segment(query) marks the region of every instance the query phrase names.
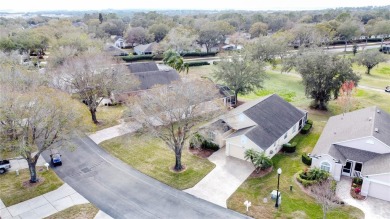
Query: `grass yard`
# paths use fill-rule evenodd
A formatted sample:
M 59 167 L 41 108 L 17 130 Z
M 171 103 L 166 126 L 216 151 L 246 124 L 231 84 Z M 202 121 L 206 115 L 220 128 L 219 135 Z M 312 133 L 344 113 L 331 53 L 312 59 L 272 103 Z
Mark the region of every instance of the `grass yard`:
M 50 169 L 46 171 L 46 167 L 37 167 L 37 174 L 41 181 L 37 186 L 29 187 L 24 186 L 24 183 L 29 181 L 30 177 L 28 169 L 24 169 L 19 171 L 20 175 L 18 176 L 13 172 L 9 172 L 5 174 L 0 175 L 0 198 L 4 203 L 7 207 L 27 200 L 38 196 L 54 190 L 60 187 L 63 183 L 59 177 Z
M 175 157 L 173 152 L 160 140 L 151 136 L 146 133 L 137 133 L 135 134 L 129 134 L 112 139 L 101 143 L 100 145 L 111 154 L 115 156 L 141 172 L 154 178 L 170 186 L 181 190 L 193 187 L 197 183 L 213 169 L 215 165 L 206 159 L 200 158 L 191 154 L 188 150 L 183 150 L 182 159 L 182 163 L 186 168 L 185 172 L 175 173 L 171 170 L 175 163 Z
M 314 126 L 310 134 L 306 135 L 298 134 L 292 141 L 298 142 L 297 152 L 290 154 L 278 154 L 272 158 L 274 165 L 274 170 L 268 175 L 262 178 L 248 178 L 228 200 L 228 208 L 245 214 L 246 212 L 243 202 L 246 200 L 252 201 L 252 206 L 247 214 L 255 218 L 322 218 L 322 208 L 316 203 L 315 199 L 304 193 L 295 182 L 294 175 L 300 170 L 307 166 L 301 162 L 301 154 L 306 153 L 311 151 L 318 139 L 325 123 L 320 121 L 328 117 L 325 115 L 316 115 L 320 120 L 314 120 Z M 328 213 L 328 218 L 342 219 L 343 218 L 363 218 L 363 212 L 356 208 L 348 206 L 341 206 Z M 276 189 L 277 183 L 277 175 L 276 171 L 279 167 L 283 170 L 280 179 L 280 187 L 282 198 L 282 203 L 277 211 L 274 206 L 275 204 L 274 200 L 270 199 L 270 194 L 272 190 Z M 262 198 L 267 198 L 268 202 L 264 203 Z M 289 190 L 290 185 L 293 185 L 293 191 Z
M 82 114 L 83 120 L 83 127 L 85 132 L 93 132 L 117 125 L 119 124 L 119 120 L 122 119 L 123 114 L 126 109 L 126 106 L 122 105 L 112 106 L 102 106 L 98 107 L 97 112 L 97 119 L 100 123 L 101 124 L 95 125 L 92 121 L 91 115 L 88 109 L 84 104 L 80 103 L 79 104 L 79 110 Z
M 93 219 L 96 215 L 98 212 L 100 210 L 93 205 L 89 203 L 87 204 L 76 205 L 61 211 L 57 213 L 45 218 L 46 219 L 81 219 L 79 218 L 86 219 Z
M 370 75 L 366 74 L 366 69 L 364 66 L 356 65 L 358 64 L 353 64 L 353 70 L 360 75 L 361 75 L 361 79 L 359 83 L 361 85 L 385 90 L 383 89 L 387 86 L 390 85 L 390 61 L 386 62 L 380 63 L 378 65 L 371 70 Z

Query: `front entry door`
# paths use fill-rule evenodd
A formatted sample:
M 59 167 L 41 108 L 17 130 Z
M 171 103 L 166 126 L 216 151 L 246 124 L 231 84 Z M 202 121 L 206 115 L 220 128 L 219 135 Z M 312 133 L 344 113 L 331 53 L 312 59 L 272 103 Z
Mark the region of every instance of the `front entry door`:
M 347 176 L 351 176 L 352 165 L 352 161 L 346 161 L 346 163 L 343 167 L 342 171 L 342 175 Z

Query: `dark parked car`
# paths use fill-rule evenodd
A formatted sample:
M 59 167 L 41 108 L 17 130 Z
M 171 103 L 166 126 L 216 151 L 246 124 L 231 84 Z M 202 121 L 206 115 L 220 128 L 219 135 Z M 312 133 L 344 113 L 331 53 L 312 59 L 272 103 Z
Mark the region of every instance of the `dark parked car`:
M 51 149 L 51 155 L 50 153 L 51 161 L 52 165 L 55 166 L 60 166 L 62 165 L 61 154 L 55 149 Z
M 384 45 L 383 47 L 379 49 L 379 51 L 385 53 L 386 54 L 390 54 L 390 45 Z
M 385 88 L 385 92 L 389 92 L 390 94 L 390 85 Z

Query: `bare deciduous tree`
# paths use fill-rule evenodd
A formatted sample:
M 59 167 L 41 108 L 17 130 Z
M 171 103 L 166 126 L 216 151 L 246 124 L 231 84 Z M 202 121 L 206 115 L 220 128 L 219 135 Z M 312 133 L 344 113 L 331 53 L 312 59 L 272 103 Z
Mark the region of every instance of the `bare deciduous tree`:
M 40 80 L 39 73 L 28 71 L 20 71 L 15 68 L 10 71 L 4 71 L 4 67 L 1 72 L 0 83 L 1 92 L 0 105 L 0 131 L 1 149 L 11 150 L 18 153 L 21 157 L 27 161 L 30 173 L 30 182 L 34 183 L 38 181 L 36 170 L 36 164 L 39 157 L 42 152 L 58 144 L 63 144 L 74 134 L 78 127 L 80 115 L 72 108 L 72 99 L 66 94 L 40 85 L 44 84 Z
M 323 219 L 325 219 L 328 212 L 337 205 L 337 197 L 335 191 L 335 184 L 333 180 L 334 179 L 329 178 L 316 184 L 311 187 L 311 191 L 315 198 L 317 202 L 321 205 L 323 212 Z
M 175 82 L 168 86 L 162 86 L 154 88 L 141 94 L 133 100 L 130 109 L 131 115 L 150 130 L 153 135 L 163 140 L 166 144 L 175 154 L 176 160 L 174 170 L 179 171 L 183 169 L 181 161 L 182 151 L 185 145 L 186 140 L 192 135 L 192 130 L 194 126 L 206 120 L 214 114 L 221 111 L 221 106 L 218 102 L 217 95 L 217 91 L 214 85 L 200 81 L 193 81 L 189 82 Z
M 138 80 L 131 74 L 129 72 L 126 66 L 122 65 L 106 54 L 92 52 L 90 53 L 86 53 L 79 56 L 70 58 L 65 61 L 63 65 L 56 69 L 56 73 L 53 78 L 54 86 L 71 93 L 78 94 L 79 98 L 88 106 L 92 119 L 95 124 L 99 123 L 96 116 L 97 108 L 101 101 L 106 97 L 106 98 L 110 97 L 113 91 L 128 91 L 134 88 L 138 85 Z

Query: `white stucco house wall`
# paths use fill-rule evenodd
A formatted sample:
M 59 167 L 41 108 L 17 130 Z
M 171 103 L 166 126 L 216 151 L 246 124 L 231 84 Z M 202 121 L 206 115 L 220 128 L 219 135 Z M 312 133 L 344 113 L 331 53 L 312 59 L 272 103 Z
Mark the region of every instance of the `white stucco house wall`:
M 354 177 L 359 177 L 363 179 L 361 194 L 365 196 L 369 196 L 385 200 L 390 201 L 390 115 L 383 111 L 376 106 L 367 108 L 336 116 L 331 117 L 327 123 L 315 147 L 310 155 L 312 158 L 312 167 L 317 167 L 327 171 L 332 175 L 335 180 L 340 180 L 341 176 Z
M 269 157 L 273 157 L 282 147 L 283 144 L 289 142 L 300 130 L 305 124 L 307 117 L 307 113 L 297 108 L 284 100 L 275 93 L 264 98 L 246 103 L 228 112 L 227 114 L 220 117 L 205 127 L 206 136 L 212 141 L 222 147 L 226 146 L 226 155 L 245 160 L 244 155 L 246 150 L 253 149 L 259 152 L 265 152 Z

